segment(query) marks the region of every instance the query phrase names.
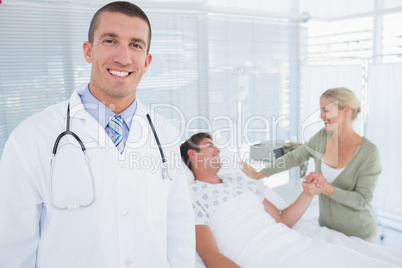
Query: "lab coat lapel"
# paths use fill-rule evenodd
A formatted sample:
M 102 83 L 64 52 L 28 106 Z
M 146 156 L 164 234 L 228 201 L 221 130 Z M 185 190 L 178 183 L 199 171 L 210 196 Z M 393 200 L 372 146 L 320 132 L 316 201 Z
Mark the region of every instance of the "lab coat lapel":
M 87 149 L 97 147 L 105 147 L 109 150 L 115 153 L 115 148 L 114 144 L 110 145 L 112 142 L 101 125 L 86 111 L 83 105 L 79 93 L 84 89 L 78 89 L 72 93 L 70 100 L 70 115 L 72 119 L 71 123 L 73 132 L 74 124 L 82 124 L 84 134 L 92 138 L 93 139 L 86 139 L 83 137 L 81 138 L 87 148 Z
M 132 119 L 131 120 L 131 124 L 130 131 L 127 142 L 126 147 L 132 149 L 136 151 L 144 146 L 148 148 L 149 141 L 150 135 L 150 128 L 146 116 L 150 111 L 142 102 L 137 99 L 137 109 Z

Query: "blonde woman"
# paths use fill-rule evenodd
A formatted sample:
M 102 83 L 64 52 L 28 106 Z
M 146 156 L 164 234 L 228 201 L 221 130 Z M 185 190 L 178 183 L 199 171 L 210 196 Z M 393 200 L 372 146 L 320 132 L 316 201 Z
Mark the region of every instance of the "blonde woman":
M 361 109 L 360 103 L 353 92 L 346 88 L 336 88 L 325 91 L 320 98 L 320 106 L 321 112 L 320 117 L 324 122 L 324 128 L 317 133 L 303 146 L 283 156 L 279 165 L 273 164 L 258 172 L 243 161 L 243 170 L 249 176 L 256 179 L 260 179 L 291 168 L 307 161 L 310 157 L 314 157 L 315 163 L 315 172 L 310 173 L 307 177 L 309 181 L 314 181 L 321 186 L 321 193 L 319 197 L 319 204 L 320 212 L 319 221 L 320 225 L 339 231 L 349 236 L 356 236 L 366 240 L 374 242 L 378 241 L 376 233 L 377 225 L 370 202 L 372 201 L 374 191 L 381 168 L 378 148 L 366 138 L 359 135 L 354 131 L 352 123 Z

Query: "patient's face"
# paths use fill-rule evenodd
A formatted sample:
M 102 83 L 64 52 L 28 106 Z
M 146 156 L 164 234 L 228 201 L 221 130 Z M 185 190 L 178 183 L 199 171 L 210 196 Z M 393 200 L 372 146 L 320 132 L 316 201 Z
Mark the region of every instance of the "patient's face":
M 195 157 L 195 161 L 194 165 L 198 168 L 209 169 L 219 170 L 222 164 L 221 165 L 220 156 L 219 158 L 220 149 L 215 146 L 212 140 L 208 138 L 204 138 L 199 144 L 199 150 L 196 154 Z

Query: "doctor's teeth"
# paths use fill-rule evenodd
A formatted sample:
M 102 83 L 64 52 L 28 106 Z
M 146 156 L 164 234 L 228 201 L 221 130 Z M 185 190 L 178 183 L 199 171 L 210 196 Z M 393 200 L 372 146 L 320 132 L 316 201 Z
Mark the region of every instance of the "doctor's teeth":
M 110 73 L 117 76 L 121 77 L 125 77 L 128 76 L 129 72 L 123 72 L 111 70 L 109 70 Z

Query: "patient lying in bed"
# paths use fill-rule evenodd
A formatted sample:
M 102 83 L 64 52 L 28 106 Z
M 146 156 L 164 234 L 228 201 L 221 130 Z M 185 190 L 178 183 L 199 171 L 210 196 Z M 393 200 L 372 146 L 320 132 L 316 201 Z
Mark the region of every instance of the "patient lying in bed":
M 402 267 L 402 253 L 382 246 L 369 243 L 357 238 L 352 238 L 316 225 L 300 222 L 295 225 L 294 229 L 290 229 L 299 219 L 311 200 L 310 196 L 314 191 L 314 186 L 305 184 L 304 191 L 299 199 L 287 209 L 280 211 L 266 198 L 263 184 L 248 177 L 244 174 L 224 178 L 220 178 L 216 175 L 220 167 L 219 150 L 213 144 L 210 136 L 200 136 L 181 145 L 181 151 L 184 160 L 194 173 L 195 181 L 190 185 L 196 224 L 196 235 L 197 251 L 207 266 L 228 267 L 354 267 Z

